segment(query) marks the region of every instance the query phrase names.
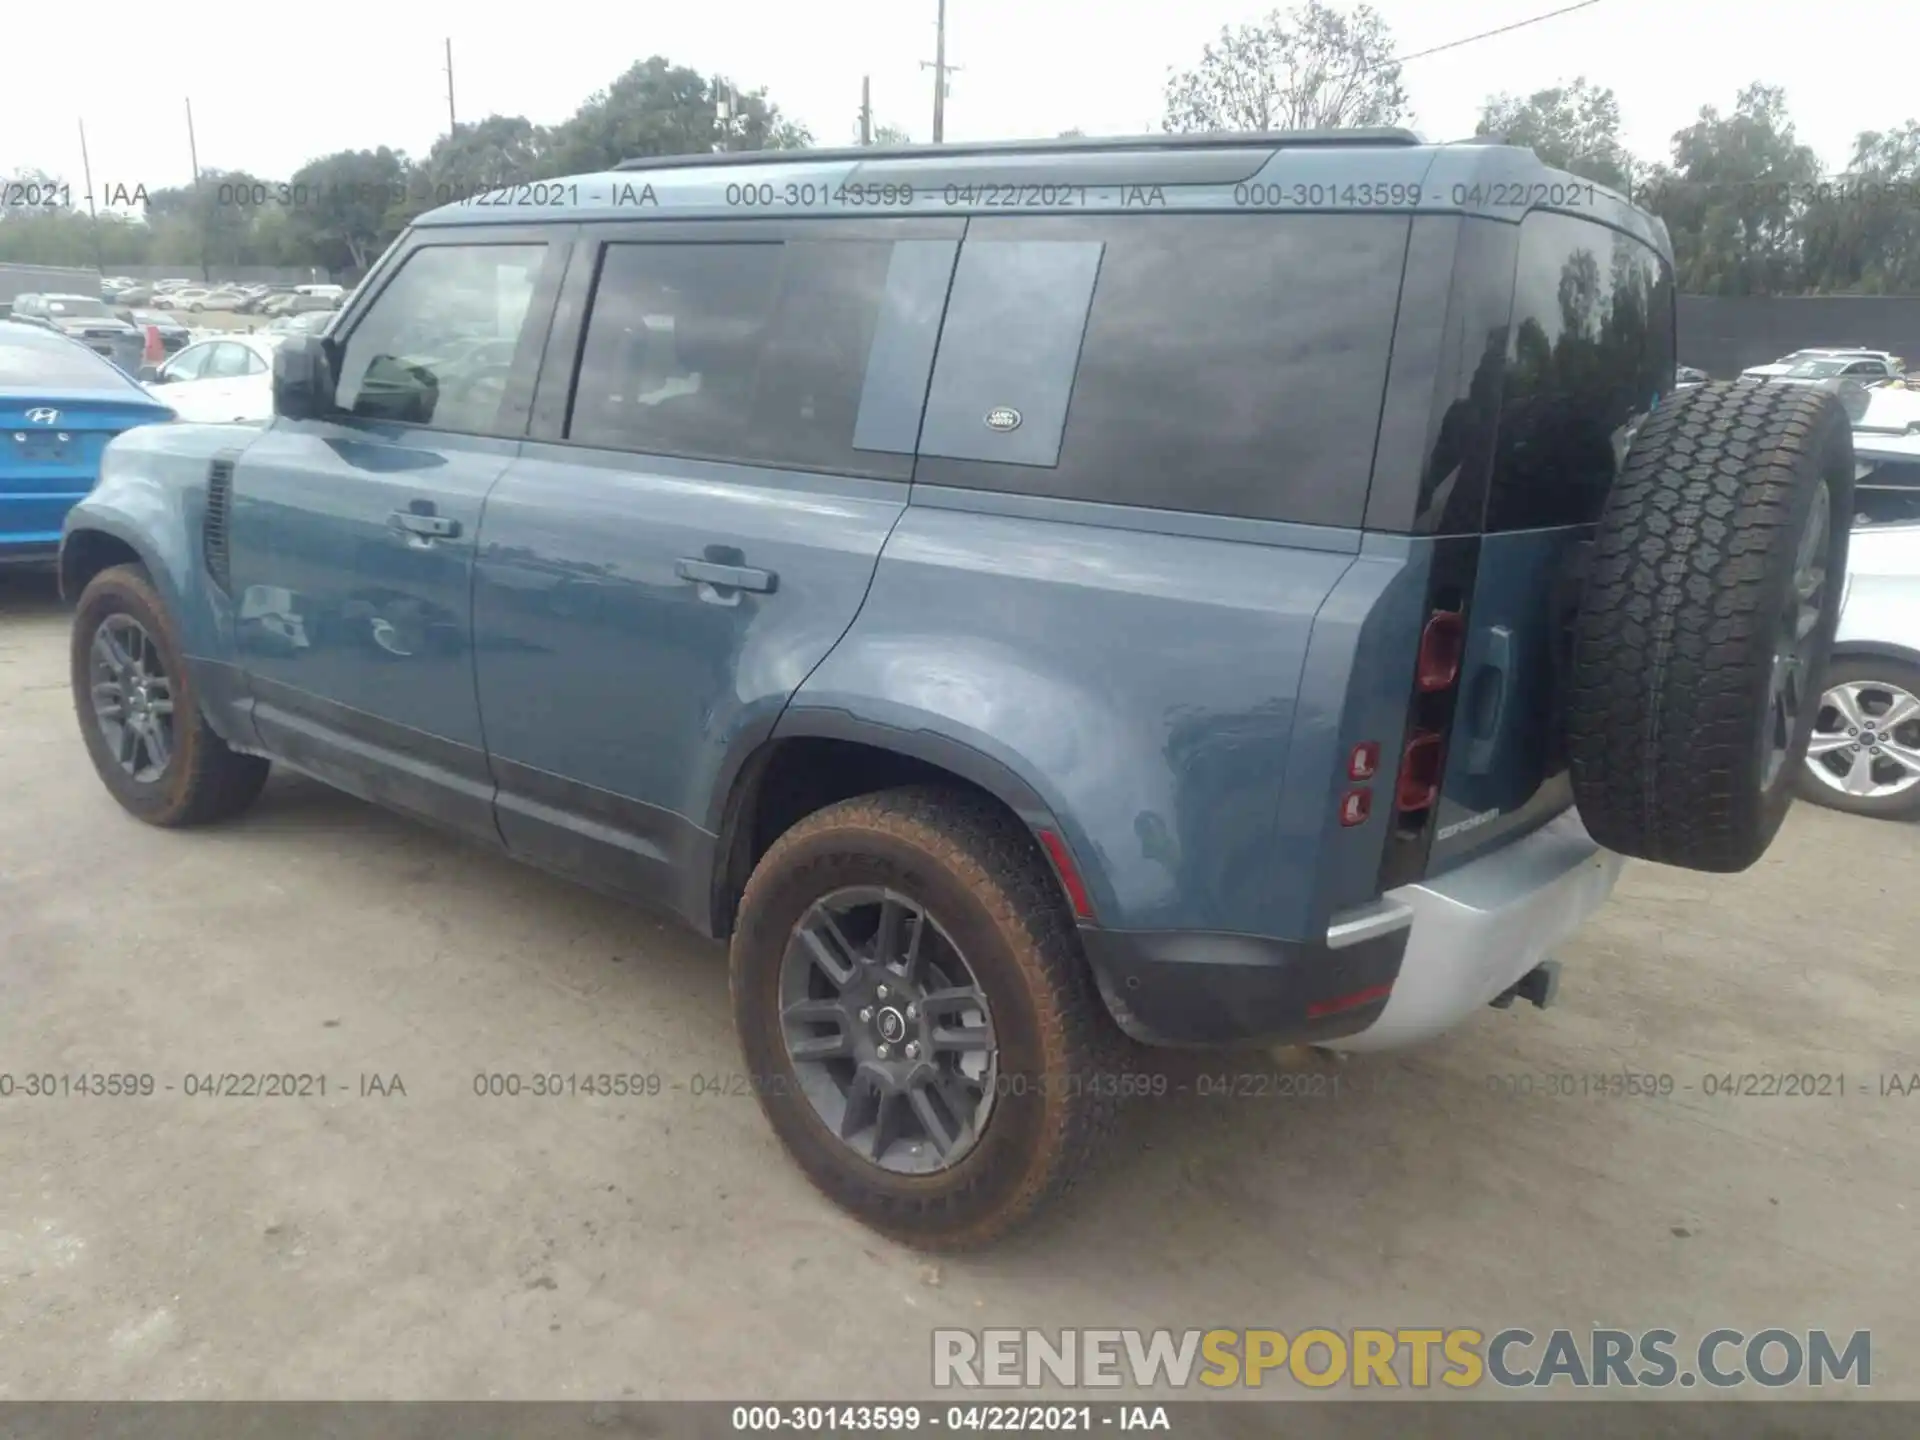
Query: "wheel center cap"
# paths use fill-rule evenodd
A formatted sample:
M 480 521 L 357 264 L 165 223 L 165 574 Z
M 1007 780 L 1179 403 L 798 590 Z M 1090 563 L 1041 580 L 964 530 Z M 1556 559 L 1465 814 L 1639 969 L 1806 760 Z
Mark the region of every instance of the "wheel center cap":
M 907 1023 L 903 1014 L 896 1008 L 888 1007 L 878 1012 L 875 1019 L 876 1028 L 882 1040 L 890 1044 L 898 1043 L 906 1036 Z

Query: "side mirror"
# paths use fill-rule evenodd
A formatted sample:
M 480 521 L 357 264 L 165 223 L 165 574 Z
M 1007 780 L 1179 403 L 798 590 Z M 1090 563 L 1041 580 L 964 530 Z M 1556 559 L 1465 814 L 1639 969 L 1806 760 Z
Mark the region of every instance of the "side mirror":
M 295 419 L 318 419 L 334 412 L 334 377 L 331 351 L 319 337 L 294 334 L 287 337 L 275 350 L 273 362 L 273 406 L 275 415 Z

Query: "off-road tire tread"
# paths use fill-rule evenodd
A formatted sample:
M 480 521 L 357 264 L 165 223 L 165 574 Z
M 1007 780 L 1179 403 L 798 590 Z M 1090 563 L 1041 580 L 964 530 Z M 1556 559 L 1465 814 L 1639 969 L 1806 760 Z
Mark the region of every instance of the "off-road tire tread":
M 1816 475 L 1829 482 L 1838 566 L 1828 573 L 1826 637 L 1831 638 L 1843 570 L 1852 478 L 1830 464 L 1833 430 L 1848 428 L 1844 410 L 1832 395 L 1805 387 L 1719 383 L 1682 391 L 1656 410 L 1635 438 L 1598 523 L 1587 586 L 1575 627 L 1567 722 L 1568 757 L 1576 802 L 1587 829 L 1605 847 L 1633 857 L 1705 871 L 1741 871 L 1765 851 L 1784 814 L 1791 779 L 1761 793 L 1754 694 L 1759 650 L 1771 643 L 1781 549 L 1797 543 L 1802 502 Z
M 104 570 L 85 587 L 76 605 L 71 654 L 75 710 L 90 749 L 95 745 L 95 721 L 88 697 L 88 655 L 99 617 L 93 615 L 103 594 L 132 599 L 143 612 L 136 615 L 162 649 L 174 703 L 173 766 L 184 766 L 184 785 L 172 775 L 166 777 L 177 785 L 172 801 L 162 808 L 128 809 L 143 821 L 164 828 L 182 828 L 214 823 L 234 817 L 254 803 L 269 776 L 270 761 L 234 750 L 212 729 L 202 712 L 169 614 L 143 566 L 128 563 Z
M 992 799 L 963 789 L 921 785 L 863 795 L 827 806 L 794 825 L 774 843 L 756 867 L 742 897 L 731 968 L 735 988 L 742 984 L 740 940 L 754 928 L 747 921 L 773 877 L 786 870 L 794 853 L 822 834 L 843 834 L 857 847 L 860 832 L 883 834 L 920 851 L 961 881 L 986 909 L 1026 979 L 1041 1023 L 1050 1076 L 1085 1077 L 1088 1082 L 1046 1088 L 1043 1137 L 1025 1174 L 998 1207 L 977 1218 L 963 1219 L 986 1174 L 973 1184 L 907 1203 L 886 1195 L 884 1206 L 860 1211 L 860 1218 L 890 1237 L 923 1249 L 958 1251 L 991 1245 L 1051 1205 L 1082 1178 L 1114 1129 L 1119 1100 L 1095 1078 L 1127 1070 L 1126 1049 L 1099 996 L 1059 886 L 1032 836 Z

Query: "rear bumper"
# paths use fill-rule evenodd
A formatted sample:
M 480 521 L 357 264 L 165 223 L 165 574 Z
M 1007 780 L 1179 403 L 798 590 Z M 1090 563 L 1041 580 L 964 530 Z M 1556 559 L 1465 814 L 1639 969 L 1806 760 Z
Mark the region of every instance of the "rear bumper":
M 1128 932 L 1082 929 L 1081 938 L 1105 1004 L 1124 1032 L 1142 1043 L 1171 1046 L 1212 1046 L 1263 1041 L 1322 1044 L 1337 1049 L 1376 1050 L 1417 1043 L 1453 1026 L 1510 988 L 1607 899 L 1622 867 L 1621 857 L 1598 847 L 1571 809 L 1538 830 L 1435 879 L 1396 888 L 1370 907 L 1336 916 L 1323 942 L 1298 942 L 1207 932 Z
M 1394 889 L 1381 902 L 1382 911 L 1406 911 L 1407 945 L 1392 997 L 1365 1029 L 1330 1042 L 1332 1048 L 1357 1051 L 1393 1049 L 1435 1037 L 1498 997 L 1569 937 L 1611 894 L 1624 862 L 1592 841 L 1575 811 L 1569 810 L 1532 834 L 1434 879 Z

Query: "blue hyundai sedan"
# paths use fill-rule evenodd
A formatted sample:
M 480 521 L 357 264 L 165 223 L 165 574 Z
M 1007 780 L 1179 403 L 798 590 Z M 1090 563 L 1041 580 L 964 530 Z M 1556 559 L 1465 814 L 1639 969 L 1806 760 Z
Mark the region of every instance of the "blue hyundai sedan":
M 173 419 L 175 413 L 109 361 L 59 333 L 18 322 L 0 321 L 0 563 L 50 563 L 55 559 L 67 510 L 94 487 L 105 446 L 114 436 L 140 425 Z

